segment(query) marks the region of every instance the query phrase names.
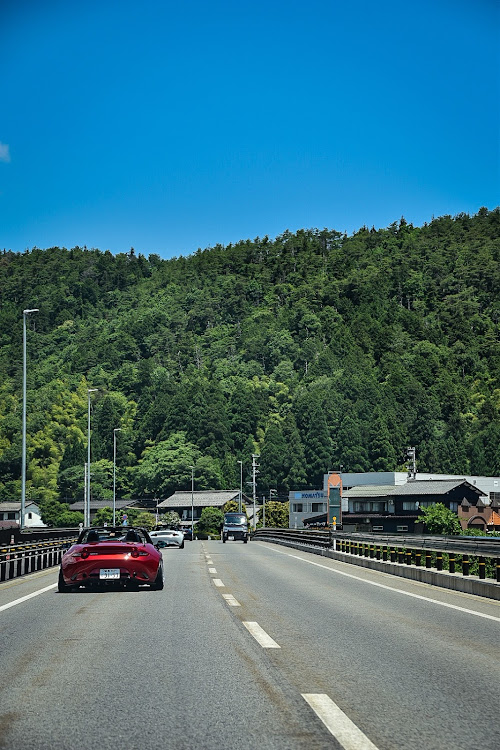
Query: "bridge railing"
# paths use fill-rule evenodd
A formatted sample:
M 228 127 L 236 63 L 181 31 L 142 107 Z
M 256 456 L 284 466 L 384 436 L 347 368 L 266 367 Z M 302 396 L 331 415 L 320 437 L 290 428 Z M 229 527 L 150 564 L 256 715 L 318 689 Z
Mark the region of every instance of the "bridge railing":
M 434 568 L 438 571 L 446 570 L 450 573 L 460 573 L 464 576 L 477 575 L 480 580 L 490 578 L 500 582 L 500 537 L 490 537 L 394 535 L 370 534 L 338 532 L 331 530 L 305 530 L 266 528 L 259 529 L 254 533 L 253 538 L 279 541 L 314 547 L 333 549 L 348 556 L 361 556 L 383 561 L 428 568 Z
M 42 541 L 18 543 L 11 545 L 1 545 L 0 550 L 0 583 L 34 572 L 59 565 L 64 551 L 71 544 L 76 541 L 77 535 L 73 538 L 63 537 Z

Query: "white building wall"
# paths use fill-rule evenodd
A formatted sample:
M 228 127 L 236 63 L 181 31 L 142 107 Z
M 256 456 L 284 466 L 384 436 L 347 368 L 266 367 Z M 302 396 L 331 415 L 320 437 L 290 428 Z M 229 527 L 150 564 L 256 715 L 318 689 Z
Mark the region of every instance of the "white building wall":
M 47 525 L 42 521 L 40 509 L 37 506 L 31 505 L 25 508 L 25 527 L 44 527 Z M 20 519 L 20 512 L 19 517 Z
M 304 490 L 302 491 L 291 491 L 289 494 L 289 528 L 304 528 L 303 520 L 316 514 L 319 516 L 327 512 L 326 495 L 323 490 Z M 303 507 L 301 511 L 295 509 L 300 506 Z

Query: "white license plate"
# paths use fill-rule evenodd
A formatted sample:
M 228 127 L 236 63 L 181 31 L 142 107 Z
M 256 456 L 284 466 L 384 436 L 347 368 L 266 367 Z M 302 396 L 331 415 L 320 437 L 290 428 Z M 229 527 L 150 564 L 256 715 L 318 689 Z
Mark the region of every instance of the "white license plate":
M 228 536 L 228 540 L 232 541 L 234 540 L 234 536 L 232 535 L 230 536 Z
M 100 569 L 100 573 L 99 577 L 101 580 L 105 580 L 120 579 L 120 569 Z

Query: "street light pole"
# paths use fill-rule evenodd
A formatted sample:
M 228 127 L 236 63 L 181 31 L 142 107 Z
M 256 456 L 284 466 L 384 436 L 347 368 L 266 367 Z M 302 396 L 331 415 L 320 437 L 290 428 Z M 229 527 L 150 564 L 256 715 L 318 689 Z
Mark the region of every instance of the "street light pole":
M 113 527 L 116 523 L 116 433 L 122 429 L 120 428 L 114 428 L 113 431 Z
M 91 412 L 90 407 L 91 403 L 90 398 L 90 394 L 99 390 L 95 388 L 93 389 L 87 389 L 88 397 L 88 434 L 87 479 L 87 496 L 86 503 L 85 524 L 88 528 L 90 525 L 90 499 L 91 495 L 90 488 L 90 479 L 91 471 L 90 473 L 91 457 Z
M 85 528 L 87 526 L 86 522 L 87 510 L 86 511 L 87 503 L 87 464 L 85 461 L 84 468 L 84 493 L 83 500 L 84 516 L 84 520 L 83 524 Z
M 191 520 L 191 524 L 192 534 L 191 541 L 194 541 L 194 471 L 195 467 L 191 465 Z
M 40 311 L 37 309 L 25 309 L 23 312 L 23 401 L 22 424 L 22 476 L 21 499 L 20 526 L 20 530 L 23 530 L 25 523 L 25 510 L 26 488 L 26 382 L 27 378 L 26 369 L 26 316 L 29 314 Z
M 240 483 L 239 504 L 239 513 L 242 513 L 242 497 L 243 475 L 243 464 L 242 460 L 237 460 L 240 465 Z

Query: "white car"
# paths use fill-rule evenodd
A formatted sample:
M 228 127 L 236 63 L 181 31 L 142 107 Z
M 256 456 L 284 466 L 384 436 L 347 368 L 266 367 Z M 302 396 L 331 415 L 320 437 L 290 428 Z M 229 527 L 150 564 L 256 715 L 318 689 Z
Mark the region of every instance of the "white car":
M 168 546 L 173 546 L 181 549 L 184 548 L 184 537 L 183 532 L 175 529 L 157 529 L 157 530 L 149 532 L 153 544 L 159 547 Z

